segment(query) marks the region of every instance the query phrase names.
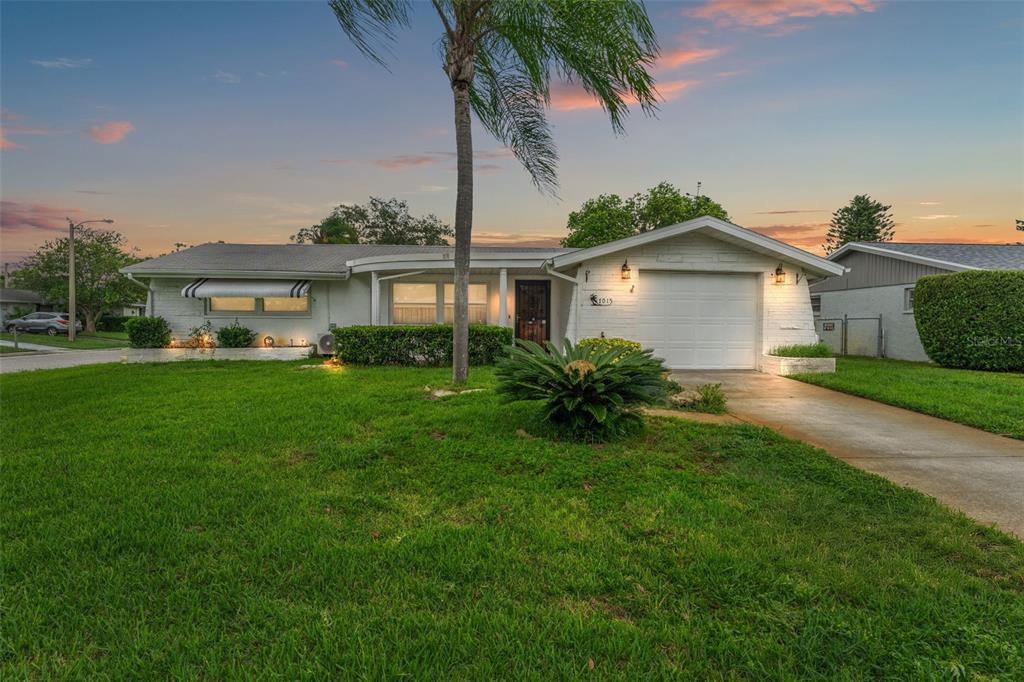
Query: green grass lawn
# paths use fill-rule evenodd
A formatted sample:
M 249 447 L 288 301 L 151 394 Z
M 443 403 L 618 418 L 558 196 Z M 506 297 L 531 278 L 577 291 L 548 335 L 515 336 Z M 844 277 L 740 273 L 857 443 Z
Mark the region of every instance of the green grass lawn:
M 97 349 L 126 347 L 128 345 L 127 334 L 123 332 L 93 332 L 89 333 L 79 332 L 74 342 L 70 342 L 65 335 L 51 337 L 45 334 L 26 333 L 22 332 L 17 334 L 18 342 L 51 346 L 60 348 L 83 349 Z M 0 333 L 0 340 L 14 341 L 14 334 Z
M 666 418 L 651 420 L 646 434 L 613 444 L 593 446 L 536 439 L 537 407 L 497 401 L 490 370 L 474 370 L 471 383 L 487 390 L 429 402 L 424 387 L 445 384 L 448 370 L 346 368 L 334 373 L 287 363 L 209 362 L 94 366 L 2 376 L 3 458 L 0 499 L 3 548 L 0 678 L 278 678 L 557 679 L 589 676 L 623 679 L 859 679 L 1012 678 L 1024 671 L 1024 544 L 946 510 L 929 498 L 849 467 L 816 449 L 753 426 L 716 426 Z M 61 395 L 61 419 L 42 419 L 53 410 L 53 395 Z
M 932 364 L 863 357 L 838 357 L 836 374 L 805 374 L 791 377 L 805 382 L 883 402 L 1015 438 L 1024 439 L 1024 374 L 985 372 L 944 368 Z
M 8 354 L 13 353 L 26 352 L 25 349 L 9 347 L 10 346 L 0 346 L 0 354 Z

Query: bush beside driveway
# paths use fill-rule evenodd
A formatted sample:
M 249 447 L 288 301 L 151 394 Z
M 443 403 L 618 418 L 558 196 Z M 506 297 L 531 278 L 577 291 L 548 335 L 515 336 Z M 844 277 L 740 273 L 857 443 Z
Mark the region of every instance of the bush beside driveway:
M 835 374 L 800 374 L 791 378 L 919 412 L 1018 439 L 1024 439 L 1024 374 L 974 371 L 946 368 L 927 363 L 860 357 L 839 357 Z
M 568 678 L 591 674 L 606 678 L 939 678 L 958 670 L 968 677 L 1011 677 L 1024 667 L 1024 545 L 948 510 L 929 498 L 850 467 L 819 450 L 754 426 L 720 426 L 654 418 L 644 435 L 596 447 L 539 438 L 537 405 L 499 403 L 490 369 L 473 370 L 470 387 L 484 390 L 433 401 L 425 387 L 446 385 L 449 369 L 300 369 L 300 363 L 213 362 L 89 367 L 3 377 L 4 455 L 2 510 L 5 594 L 3 677 L 229 677 L 256 671 L 262 676 L 475 679 Z M 65 418 L 37 428 L 59 393 Z

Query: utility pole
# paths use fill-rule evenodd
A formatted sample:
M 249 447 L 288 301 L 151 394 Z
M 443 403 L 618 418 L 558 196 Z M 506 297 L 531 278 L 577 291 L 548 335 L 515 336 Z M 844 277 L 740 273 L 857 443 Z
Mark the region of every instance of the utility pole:
M 76 225 L 69 217 L 69 286 L 68 295 L 69 317 L 68 336 L 69 342 L 74 342 L 76 337 L 76 304 L 75 247 L 74 232 Z
M 77 323 L 76 310 L 75 253 L 75 244 L 74 235 L 75 229 L 90 223 L 104 223 L 111 224 L 115 221 L 111 219 L 92 220 L 82 221 L 76 224 L 68 217 L 69 227 L 69 268 L 68 311 L 69 315 L 68 338 L 71 343 L 76 339 L 76 327 Z

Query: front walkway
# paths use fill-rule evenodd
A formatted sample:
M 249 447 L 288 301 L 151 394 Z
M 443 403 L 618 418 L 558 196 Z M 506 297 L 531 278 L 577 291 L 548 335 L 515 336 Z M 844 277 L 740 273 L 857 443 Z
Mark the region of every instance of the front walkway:
M 59 352 L 15 354 L 6 354 L 0 355 L 0 374 L 20 372 L 41 369 L 52 369 L 85 365 L 120 362 L 123 349 L 119 348 L 112 349 L 80 350 L 71 350 L 63 349 Z M 26 344 L 18 344 L 22 347 L 28 348 Z
M 675 371 L 673 378 L 688 389 L 703 383 L 721 383 L 728 400 L 729 412 L 746 422 L 767 426 L 787 436 L 808 442 L 859 468 L 884 476 L 897 484 L 913 487 L 984 523 L 993 524 L 1024 539 L 1024 442 L 888 405 L 784 378 L 753 372 Z

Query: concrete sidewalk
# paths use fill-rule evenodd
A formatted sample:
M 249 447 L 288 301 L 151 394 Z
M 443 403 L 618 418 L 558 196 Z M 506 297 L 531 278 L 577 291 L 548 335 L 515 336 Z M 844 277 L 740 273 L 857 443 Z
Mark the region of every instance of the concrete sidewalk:
M 15 354 L 6 354 L 0 355 L 0 374 L 4 374 L 43 369 L 52 369 L 84 365 L 121 362 L 122 348 L 113 349 L 81 350 L 63 350 L 59 352 Z
M 22 341 L 19 339 L 17 347 L 13 341 L 0 340 L 0 346 L 23 349 L 26 350 L 46 352 L 63 352 L 69 350 L 69 349 Z
M 672 377 L 687 388 L 706 383 L 721 383 L 729 402 L 729 412 L 744 421 L 769 427 L 785 435 L 817 446 L 853 465 L 924 492 L 986 524 L 993 524 L 1024 539 L 1024 442 L 884 404 L 784 378 L 753 372 L 675 372 Z

